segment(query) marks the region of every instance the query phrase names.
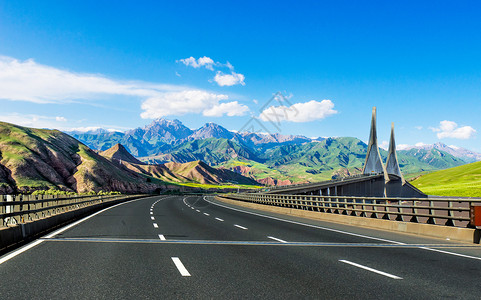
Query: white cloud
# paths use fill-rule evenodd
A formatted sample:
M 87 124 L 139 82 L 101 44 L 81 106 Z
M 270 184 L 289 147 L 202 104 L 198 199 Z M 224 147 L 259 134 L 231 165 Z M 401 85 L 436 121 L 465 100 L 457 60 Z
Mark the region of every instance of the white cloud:
M 182 90 L 186 88 L 179 86 L 129 81 L 124 82 L 110 79 L 101 75 L 95 74 L 75 73 L 55 68 L 37 63 L 33 60 L 20 61 L 11 57 L 0 56 L 0 99 L 16 101 L 25 101 L 37 103 L 68 103 L 79 99 L 86 100 L 97 100 L 103 96 L 114 95 L 136 96 L 137 97 L 145 98 L 154 96 L 161 92 Z
M 335 104 L 330 100 L 323 100 L 320 102 L 313 100 L 305 103 L 298 103 L 294 104 L 289 107 L 285 106 L 272 106 L 264 110 L 259 116 L 261 120 L 265 121 L 276 122 L 276 123 L 284 121 L 297 122 L 308 122 L 312 121 L 326 118 L 326 117 L 337 113 L 337 111 L 333 109 Z
M 191 56 L 191 57 L 183 59 L 178 60 L 177 62 L 182 62 L 184 65 L 194 67 L 192 68 L 197 68 L 204 67 L 209 70 L 213 71 L 213 65 L 216 63 L 210 58 L 205 56 L 201 57 L 196 60 L 195 58 Z
M 144 111 L 140 114 L 142 118 L 157 118 L 169 115 L 181 115 L 189 113 L 202 113 L 207 116 L 216 116 L 226 114 L 229 116 L 239 115 L 239 113 L 234 113 L 227 111 L 230 109 L 235 109 L 240 110 L 241 113 L 245 113 L 248 109 L 247 106 L 238 104 L 237 101 L 224 103 L 220 103 L 220 101 L 228 100 L 228 96 L 223 94 L 217 94 L 199 90 L 187 90 L 185 91 L 164 93 L 146 100 L 142 103 L 141 107 Z
M 418 130 L 422 130 L 423 128 L 423 126 L 415 126 L 414 128 Z
M 225 74 L 220 71 L 218 71 L 214 77 L 214 81 L 220 86 L 232 86 L 238 84 L 243 85 L 244 87 L 245 83 L 244 81 L 245 77 L 243 74 L 233 72 L 233 70 L 231 74 Z
M 241 116 L 247 114 L 245 113 L 249 111 L 249 109 L 246 105 L 240 104 L 236 101 L 232 101 L 234 102 L 222 103 L 216 105 L 209 109 L 203 111 L 203 115 L 206 116 L 212 116 L 219 117 L 225 114 L 228 116 Z
M 430 128 L 433 132 L 437 132 L 437 137 L 440 139 L 446 138 L 465 139 L 469 139 L 473 137 L 476 132 L 476 130 L 470 126 L 458 127 L 458 124 L 452 121 L 443 120 L 445 121 L 441 121 L 439 127 L 435 128 Z
M 40 64 L 32 60 L 22 61 L 12 58 L 0 56 L 0 99 L 15 101 L 24 101 L 42 104 L 48 103 L 59 104 L 81 101 L 95 105 L 94 100 L 98 100 L 103 97 L 116 95 L 131 96 L 142 100 L 142 118 L 155 118 L 168 115 L 176 115 L 190 113 L 209 113 L 216 114 L 223 109 L 228 116 L 235 114 L 227 111 L 226 103 L 218 108 L 219 103 L 228 99 L 227 95 L 192 89 L 184 86 L 169 85 L 135 81 L 123 81 L 115 80 L 96 74 L 81 74 L 63 70 Z M 35 118 L 34 116 L 23 116 L 17 115 L 14 119 L 11 115 L 8 119 L 13 123 L 28 126 L 58 128 L 56 122 L 67 122 L 66 118 L 60 116 L 56 117 Z M 234 108 L 238 110 L 235 115 L 245 113 L 247 106 L 238 104 L 230 104 L 229 108 Z M 210 58 L 204 57 L 195 62 L 204 66 L 213 62 Z
M 32 114 L 28 114 L 10 113 L 12 114 L 0 115 L 0 121 L 10 123 L 17 125 L 28 127 L 43 128 L 60 128 L 62 124 L 60 124 L 67 120 L 63 117 L 52 117 Z
M 388 150 L 389 144 L 389 142 L 387 141 L 382 141 L 381 145 L 380 143 L 379 146 L 379 147 L 385 150 Z

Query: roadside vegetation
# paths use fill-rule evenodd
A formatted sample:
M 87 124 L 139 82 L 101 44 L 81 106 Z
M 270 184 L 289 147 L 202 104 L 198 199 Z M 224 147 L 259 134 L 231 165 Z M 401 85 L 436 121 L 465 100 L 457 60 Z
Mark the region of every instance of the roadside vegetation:
M 481 162 L 477 162 L 468 164 L 444 170 L 434 172 L 420 176 L 419 178 L 411 182 L 413 185 L 428 195 L 470 197 L 481 197 Z

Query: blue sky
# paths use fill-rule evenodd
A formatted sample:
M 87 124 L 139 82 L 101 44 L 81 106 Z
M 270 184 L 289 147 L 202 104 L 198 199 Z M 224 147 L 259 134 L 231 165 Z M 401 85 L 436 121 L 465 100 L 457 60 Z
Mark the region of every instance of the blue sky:
M 253 116 L 258 130 L 309 136 L 352 136 L 368 140 L 371 108 L 378 108 L 378 139 L 388 141 L 391 121 L 395 123 L 397 144 L 408 144 L 441 142 L 481 152 L 481 105 L 481 3 L 477 1 L 369 1 L 243 2 L 118 1 L 0 1 L 0 120 L 33 127 L 68 129 L 94 127 L 121 130 L 147 125 L 155 118 L 180 119 L 187 127 L 196 128 L 212 121 L 232 130 L 240 130 Z M 285 97 L 282 103 L 268 100 L 279 90 Z M 272 113 L 278 115 L 274 123 Z

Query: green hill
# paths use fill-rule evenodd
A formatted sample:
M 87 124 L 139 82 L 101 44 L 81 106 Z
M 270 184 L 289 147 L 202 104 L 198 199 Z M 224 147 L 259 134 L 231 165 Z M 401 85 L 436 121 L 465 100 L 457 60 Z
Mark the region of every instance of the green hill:
M 468 164 L 444 170 L 434 172 L 429 174 L 423 175 L 417 179 L 411 182 L 415 186 L 425 193 L 430 195 L 449 196 L 472 197 L 481 197 L 481 162 L 476 162 L 474 163 Z

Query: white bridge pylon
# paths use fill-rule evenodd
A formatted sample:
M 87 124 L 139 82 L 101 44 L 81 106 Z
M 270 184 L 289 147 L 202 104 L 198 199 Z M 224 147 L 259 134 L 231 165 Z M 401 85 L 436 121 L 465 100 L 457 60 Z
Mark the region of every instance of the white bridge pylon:
M 394 123 L 391 124 L 391 136 L 389 145 L 388 158 L 387 156 L 386 166 L 383 164 L 381 155 L 380 154 L 377 140 L 376 117 L 376 107 L 373 107 L 372 112 L 371 128 L 370 133 L 369 142 L 367 151 L 366 158 L 363 170 L 363 174 L 383 174 L 386 182 L 390 180 L 388 174 L 397 175 L 402 181 L 404 185 L 404 181 L 405 182 L 399 166 L 396 151 L 394 132 Z

